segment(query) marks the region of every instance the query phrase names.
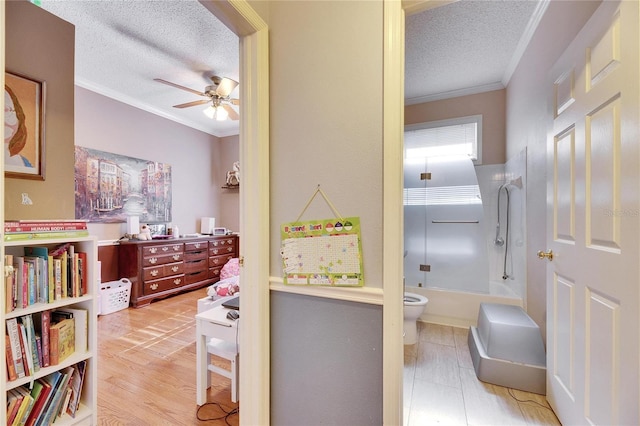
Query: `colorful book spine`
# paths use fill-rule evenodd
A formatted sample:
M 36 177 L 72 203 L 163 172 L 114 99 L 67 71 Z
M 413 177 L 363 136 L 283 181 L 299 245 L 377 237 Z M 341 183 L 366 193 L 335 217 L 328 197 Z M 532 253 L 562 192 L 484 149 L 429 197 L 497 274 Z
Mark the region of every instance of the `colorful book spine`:
M 45 232 L 36 232 L 32 233 L 28 232 L 24 233 L 5 233 L 4 238 L 5 241 L 39 240 L 42 239 L 58 239 L 75 238 L 88 236 L 89 234 L 88 230 L 73 230 L 69 231 Z
M 19 330 L 17 320 L 16 318 L 11 318 L 6 320 L 7 330 L 10 339 L 12 355 L 14 362 L 18 378 L 26 377 L 26 372 L 24 366 L 24 361 L 22 355 Z
M 62 231 L 83 230 L 87 230 L 87 222 L 83 221 L 77 221 L 5 221 L 4 228 L 5 233 L 43 232 L 57 232 Z
M 11 343 L 10 337 L 7 335 L 5 335 L 5 348 L 7 368 L 7 372 L 8 380 L 11 381 L 15 380 L 18 378 L 16 370 L 15 363 L 12 353 L 13 353 Z

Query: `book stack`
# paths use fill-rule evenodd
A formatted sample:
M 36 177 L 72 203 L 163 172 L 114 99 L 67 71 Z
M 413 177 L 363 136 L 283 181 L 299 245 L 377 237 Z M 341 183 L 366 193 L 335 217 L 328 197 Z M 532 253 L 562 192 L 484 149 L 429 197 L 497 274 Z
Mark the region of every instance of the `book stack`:
M 71 244 L 67 243 L 51 248 L 44 246 L 25 246 L 23 255 L 5 254 L 5 265 L 13 265 L 13 270 L 5 276 L 5 312 L 10 312 L 16 309 L 26 308 L 37 303 L 49 303 L 69 297 L 80 297 L 88 292 L 88 273 L 87 254 L 78 250 Z
M 4 226 L 4 241 L 14 241 L 36 239 L 68 238 L 88 236 L 87 222 L 82 220 L 7 220 Z
M 74 418 L 80 406 L 80 399 L 82 392 L 87 361 L 82 361 L 64 369 L 50 374 L 34 381 L 32 387 L 25 385 L 9 390 L 7 396 L 7 425 L 27 425 L 27 426 L 52 424 L 57 418 L 68 415 Z

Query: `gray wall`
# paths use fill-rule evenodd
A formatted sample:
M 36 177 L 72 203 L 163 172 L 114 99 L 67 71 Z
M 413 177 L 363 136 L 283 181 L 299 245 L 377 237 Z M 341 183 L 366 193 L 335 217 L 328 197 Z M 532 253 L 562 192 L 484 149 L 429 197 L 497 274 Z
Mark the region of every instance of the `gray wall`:
M 382 406 L 381 402 L 382 380 L 380 368 L 382 364 L 382 311 L 378 306 L 344 301 L 339 301 L 280 292 L 271 292 L 272 327 L 271 342 L 271 392 L 273 396 L 271 407 L 271 424 L 280 426 L 341 425 L 382 425 Z

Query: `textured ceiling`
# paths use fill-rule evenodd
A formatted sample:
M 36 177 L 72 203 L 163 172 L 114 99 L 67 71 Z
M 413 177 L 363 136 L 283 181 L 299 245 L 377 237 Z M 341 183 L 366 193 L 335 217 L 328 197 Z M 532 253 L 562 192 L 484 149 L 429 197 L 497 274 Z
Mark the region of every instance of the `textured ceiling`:
M 210 83 L 210 76 L 215 75 L 239 80 L 239 39 L 196 0 L 40 0 L 43 8 L 76 26 L 76 83 L 80 86 L 219 137 L 238 133 L 238 121 L 217 122 L 206 118 L 202 112 L 204 105 L 178 110 L 173 105 L 203 99 L 194 94 L 156 82 L 153 78 L 160 78 L 201 92 Z M 409 104 L 502 88 L 506 85 L 543 11 L 546 1 L 518 0 L 460 0 L 407 17 L 405 81 L 405 101 Z M 240 84 L 231 97 L 239 97 Z
M 178 110 L 173 105 L 207 98 L 153 81 L 159 78 L 200 91 L 212 83 L 209 76 L 215 75 L 239 80 L 239 38 L 213 16 L 205 7 L 195 0 L 149 1 L 99 1 L 41 0 L 42 8 L 75 25 L 76 29 L 76 83 L 80 86 L 217 136 L 238 134 L 238 122 L 229 120 L 220 122 L 207 118 L 202 112 L 207 104 Z M 239 95 L 241 85 L 230 95 L 236 99 Z
M 416 14 L 408 16 L 406 20 L 405 73 L 405 102 L 411 104 L 498 89 L 505 87 L 537 25 L 540 15 L 546 9 L 546 2 L 526 0 L 462 0 Z

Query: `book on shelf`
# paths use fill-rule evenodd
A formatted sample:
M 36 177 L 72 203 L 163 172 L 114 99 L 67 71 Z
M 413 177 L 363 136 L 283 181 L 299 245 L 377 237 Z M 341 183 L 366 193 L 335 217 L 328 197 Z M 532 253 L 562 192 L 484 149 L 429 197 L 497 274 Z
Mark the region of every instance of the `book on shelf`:
M 83 360 L 73 366 L 75 372 L 70 380 L 71 396 L 66 412 L 74 419 L 80 404 L 80 398 L 82 391 L 86 369 L 86 365 L 87 361 Z
M 22 356 L 24 361 L 25 373 L 28 377 L 34 373 L 34 366 L 30 346 L 27 339 L 26 329 L 23 323 L 18 322 L 18 326 L 20 339 L 21 350 Z
M 15 282 L 16 290 L 14 291 L 15 299 L 15 304 L 16 308 L 26 308 L 28 305 L 28 287 L 23 283 L 28 282 L 28 266 L 25 270 L 24 256 L 14 256 L 13 261 L 14 261 L 13 265 L 15 273 Z
M 23 395 L 16 389 L 10 389 L 7 394 L 7 410 L 6 415 L 7 421 L 6 425 L 12 425 L 13 421 L 15 418 L 19 407 L 23 399 Z
M 43 421 L 52 404 L 59 389 L 63 375 L 60 371 L 55 371 L 41 379 L 50 385 L 51 390 L 48 397 L 48 400 L 44 402 L 41 412 L 36 419 L 34 425 L 44 425 Z
M 4 238 L 5 242 L 10 241 L 18 241 L 54 239 L 60 239 L 84 237 L 89 236 L 88 230 L 70 230 L 68 231 L 42 232 L 7 233 L 4 234 Z
M 52 298 L 53 292 L 50 288 L 50 285 L 53 281 L 53 257 L 49 255 L 49 251 L 47 247 L 41 246 L 28 246 L 24 247 L 24 256 L 38 258 L 41 272 L 38 289 L 38 299 L 39 303 L 50 303 L 54 301 Z
M 25 424 L 28 413 L 34 403 L 34 399 L 24 386 L 16 389 L 23 394 L 23 398 L 19 408 L 14 419 L 13 418 L 12 426 L 20 426 Z
M 5 280 L 5 312 L 12 312 L 15 308 L 15 300 L 14 296 L 15 282 L 15 270 L 13 266 L 13 254 L 5 254 L 5 261 L 4 263 L 6 271 Z M 10 269 L 6 268 L 10 267 Z
M 4 233 L 11 233 L 36 232 L 52 232 L 76 230 L 87 230 L 87 222 L 80 220 L 10 220 L 4 222 Z
M 50 336 L 51 314 L 51 310 L 45 310 L 33 314 L 34 318 L 34 327 L 36 328 L 36 332 L 40 334 L 41 338 L 42 350 L 42 366 L 46 367 L 50 366 Z
M 17 376 L 21 378 L 26 376 L 26 372 L 24 364 L 24 360 L 22 354 L 20 339 L 20 333 L 17 320 L 16 318 L 10 318 L 6 320 L 6 325 L 11 344 L 12 358 L 13 358 Z
M 63 399 L 66 395 L 69 380 L 74 371 L 73 367 L 68 367 L 61 372 L 61 376 L 53 396 L 45 412 L 36 424 L 37 425 L 48 425 L 54 422 L 57 415 L 64 400 Z
M 40 365 L 38 356 L 37 351 L 37 345 L 35 337 L 35 328 L 33 323 L 33 319 L 31 314 L 20 316 L 20 322 L 24 325 L 26 337 L 26 346 L 28 346 L 31 357 L 32 363 L 28 365 L 30 365 L 32 374 L 40 370 Z
M 51 324 L 49 333 L 50 337 L 50 361 L 51 365 L 57 365 L 69 356 L 75 351 L 75 325 L 73 319 L 65 319 L 55 324 Z
M 34 305 L 37 301 L 37 284 L 36 279 L 38 274 L 37 270 L 38 266 L 36 258 L 32 257 L 24 257 L 24 261 L 27 266 L 27 284 L 28 305 Z
M 12 352 L 11 342 L 7 333 L 5 336 L 5 353 L 7 368 L 7 376 L 9 381 L 16 380 L 18 378 Z
M 35 383 L 37 383 L 41 386 L 41 390 L 38 397 L 34 403 L 30 413 L 25 422 L 25 426 L 33 426 L 38 418 L 41 415 L 46 404 L 50 399 L 52 388 L 51 384 L 47 381 L 43 379 L 39 379 L 33 384 L 35 389 Z
M 55 313 L 65 313 L 70 314 L 70 318 L 73 318 L 75 330 L 74 329 L 75 337 L 75 350 L 81 352 L 86 352 L 88 349 L 88 310 L 82 309 L 64 307 L 53 312 Z

